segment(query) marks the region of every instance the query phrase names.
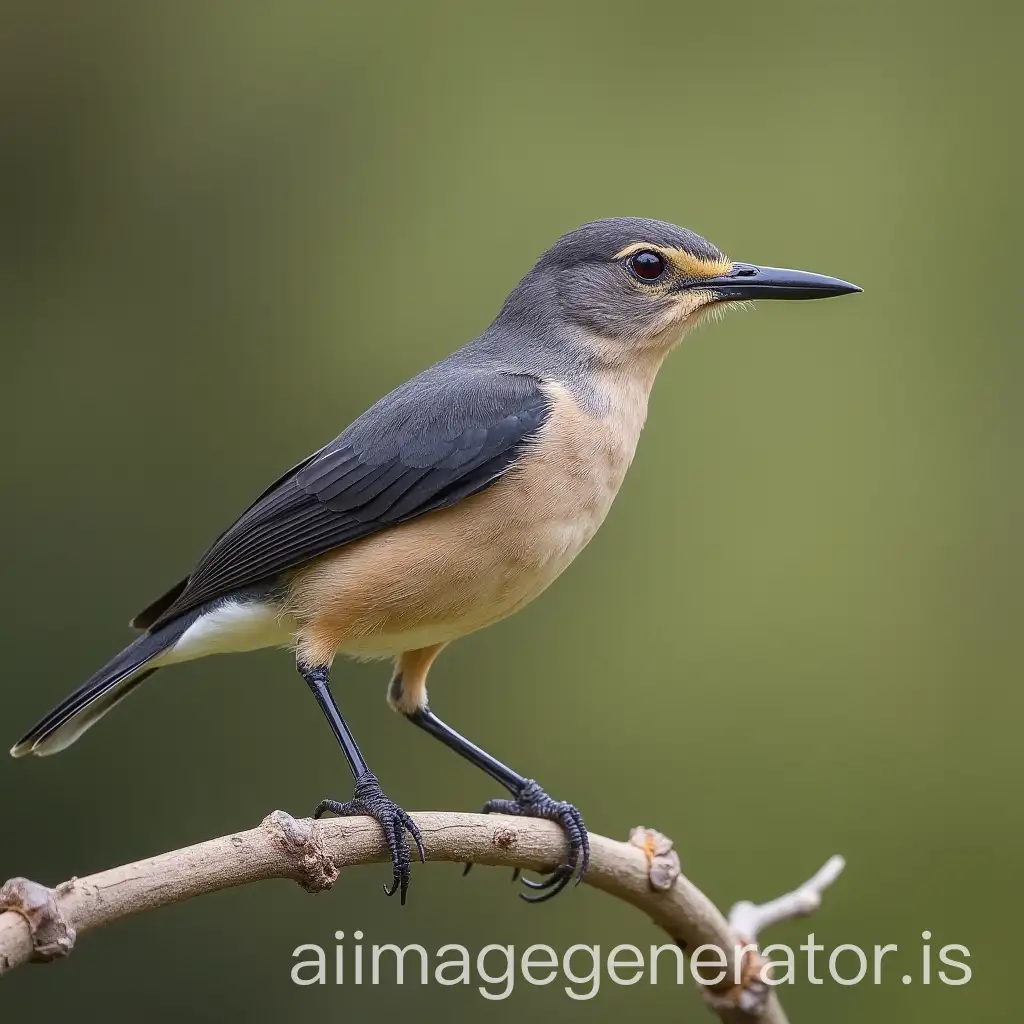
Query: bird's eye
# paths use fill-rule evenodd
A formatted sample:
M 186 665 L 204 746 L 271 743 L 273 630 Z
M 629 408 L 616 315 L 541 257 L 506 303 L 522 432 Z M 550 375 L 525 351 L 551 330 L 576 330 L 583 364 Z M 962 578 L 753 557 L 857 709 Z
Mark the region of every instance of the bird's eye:
M 627 264 L 632 273 L 643 281 L 653 281 L 661 277 L 665 270 L 665 258 L 658 253 L 653 251 L 640 251 L 629 257 Z

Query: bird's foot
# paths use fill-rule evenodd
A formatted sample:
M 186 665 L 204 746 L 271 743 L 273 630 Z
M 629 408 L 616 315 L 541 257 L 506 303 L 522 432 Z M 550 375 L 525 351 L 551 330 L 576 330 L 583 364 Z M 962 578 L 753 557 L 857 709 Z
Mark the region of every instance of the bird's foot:
M 405 905 L 411 870 L 411 860 L 406 831 L 411 834 L 416 845 L 421 863 L 426 861 L 420 829 L 407 813 L 386 796 L 375 776 L 368 771 L 357 777 L 352 799 L 344 802 L 327 799 L 321 801 L 313 812 L 313 818 L 319 818 L 328 811 L 339 816 L 351 816 L 366 815 L 376 820 L 383 830 L 390 854 L 393 870 L 393 879 L 390 887 L 383 886 L 385 893 L 390 896 L 400 890 L 401 905 Z
M 532 890 L 540 891 L 539 895 L 531 896 L 520 892 L 520 897 L 528 902 L 535 903 L 550 899 L 562 891 L 575 876 L 577 885 L 583 878 L 589 865 L 589 838 L 581 813 L 573 804 L 552 799 L 534 780 L 527 780 L 513 799 L 492 799 L 483 806 L 482 813 L 497 813 L 546 819 L 556 822 L 565 830 L 569 846 L 568 860 L 539 882 L 521 878 L 522 884 Z M 520 876 L 517 868 L 513 875 L 513 882 Z M 470 864 L 464 869 L 469 872 Z

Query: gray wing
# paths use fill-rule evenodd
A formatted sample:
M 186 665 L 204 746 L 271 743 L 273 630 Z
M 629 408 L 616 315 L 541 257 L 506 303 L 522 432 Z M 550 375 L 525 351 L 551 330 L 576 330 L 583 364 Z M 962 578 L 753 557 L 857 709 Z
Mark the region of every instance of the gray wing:
M 434 510 L 447 507 L 491 485 L 510 468 L 550 415 L 550 402 L 535 377 L 492 370 L 443 372 L 443 364 L 419 375 L 373 406 L 332 442 L 278 480 L 210 547 L 190 576 L 138 615 L 132 625 L 148 629 L 220 596 L 273 579 L 282 572 L 336 548 Z

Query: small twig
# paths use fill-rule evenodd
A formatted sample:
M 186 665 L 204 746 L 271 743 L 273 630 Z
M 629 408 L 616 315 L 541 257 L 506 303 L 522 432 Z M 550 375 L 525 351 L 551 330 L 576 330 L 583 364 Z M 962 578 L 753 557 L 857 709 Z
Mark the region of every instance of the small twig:
M 813 877 L 794 890 L 766 903 L 760 904 L 744 901 L 736 903 L 729 912 L 729 921 L 735 931 L 749 943 L 756 943 L 759 935 L 764 929 L 785 921 L 809 915 L 820 907 L 824 890 L 833 884 L 845 868 L 845 858 L 835 854 Z
M 24 879 L 13 879 L 0 888 L 0 975 L 30 960 L 47 960 L 70 953 L 77 935 L 127 916 L 233 886 L 273 877 L 290 877 L 312 893 L 331 887 L 342 867 L 389 859 L 380 827 L 370 818 L 298 819 L 276 810 L 255 829 L 222 837 L 48 888 Z M 772 922 L 812 910 L 820 901 L 820 893 L 843 868 L 836 857 L 818 875 L 795 892 L 763 906 L 736 904 L 731 924 L 681 872 L 671 841 L 653 830 L 635 829 L 628 844 L 591 834 L 591 861 L 586 882 L 638 907 L 685 949 L 710 944 L 723 951 L 729 970 L 721 985 L 700 988 L 706 1000 L 722 1021 L 787 1024 L 773 990 L 750 975 L 751 963 L 739 935 L 754 934 Z M 540 870 L 553 869 L 566 855 L 565 835 L 556 824 L 538 819 L 422 811 L 412 815 L 422 832 L 428 860 L 510 866 Z M 737 956 L 741 960 L 742 984 L 735 985 Z
M 845 868 L 845 859 L 836 854 L 810 879 L 793 891 L 763 904 L 755 904 L 749 901 L 738 902 L 730 910 L 728 920 L 733 931 L 745 948 L 740 955 L 742 983 L 730 992 L 722 993 L 706 987 L 700 991 L 706 1003 L 721 1016 L 731 1010 L 739 1011 L 738 1021 L 763 1016 L 772 999 L 772 989 L 766 980 L 765 970 L 767 963 L 757 949 L 758 937 L 763 930 L 775 924 L 808 915 L 820 907 L 823 891 L 833 883 Z

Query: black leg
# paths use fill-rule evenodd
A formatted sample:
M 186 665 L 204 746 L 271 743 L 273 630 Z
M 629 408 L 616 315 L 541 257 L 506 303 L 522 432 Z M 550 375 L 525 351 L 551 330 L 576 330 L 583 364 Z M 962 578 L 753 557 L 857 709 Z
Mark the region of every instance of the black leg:
M 393 878 L 391 886 L 384 889 L 389 896 L 400 890 L 400 902 L 405 905 L 410 876 L 410 857 L 406 835 L 406 829 L 414 838 L 421 862 L 426 860 L 420 830 L 407 813 L 385 795 L 378 781 L 368 767 L 329 687 L 329 669 L 325 666 L 311 666 L 297 661 L 297 669 L 310 687 L 345 754 L 355 781 L 353 799 L 344 802 L 328 799 L 322 800 L 313 813 L 314 819 L 329 811 L 340 816 L 367 815 L 374 818 L 382 827 L 392 860 Z
M 492 812 L 542 818 L 558 822 L 566 833 L 569 845 L 568 862 L 558 867 L 548 878 L 538 882 L 523 879 L 523 884 L 532 889 L 545 890 L 542 895 L 531 897 L 519 894 L 529 902 L 540 902 L 558 895 L 575 876 L 577 883 L 583 879 L 589 863 L 589 839 L 581 814 L 573 805 L 552 799 L 536 782 L 517 773 L 471 742 L 441 720 L 426 706 L 405 715 L 415 724 L 485 772 L 512 793 L 512 799 L 492 799 L 483 806 L 483 814 Z

